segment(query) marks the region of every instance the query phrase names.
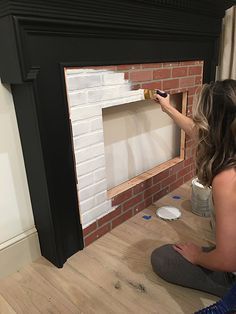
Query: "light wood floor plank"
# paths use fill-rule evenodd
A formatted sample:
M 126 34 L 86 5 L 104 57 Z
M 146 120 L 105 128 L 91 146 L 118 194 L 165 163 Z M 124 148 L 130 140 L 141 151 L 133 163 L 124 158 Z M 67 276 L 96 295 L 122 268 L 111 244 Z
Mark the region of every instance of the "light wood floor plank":
M 0 294 L 0 313 L 9 314 L 14 314 L 16 313 L 12 308 Z

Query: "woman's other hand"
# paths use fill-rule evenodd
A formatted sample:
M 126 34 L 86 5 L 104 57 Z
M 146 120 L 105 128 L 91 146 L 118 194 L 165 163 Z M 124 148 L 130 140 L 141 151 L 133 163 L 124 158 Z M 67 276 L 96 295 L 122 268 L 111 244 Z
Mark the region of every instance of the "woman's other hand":
M 192 243 L 179 243 L 174 245 L 173 244 L 173 248 L 187 260 L 193 264 L 198 264 L 198 258 L 202 251 L 201 247 L 198 246 Z

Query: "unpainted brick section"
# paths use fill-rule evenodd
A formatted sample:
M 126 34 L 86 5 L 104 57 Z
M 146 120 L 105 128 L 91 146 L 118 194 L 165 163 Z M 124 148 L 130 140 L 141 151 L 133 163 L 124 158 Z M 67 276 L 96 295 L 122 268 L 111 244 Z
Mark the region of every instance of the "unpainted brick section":
M 166 79 L 171 77 L 171 69 L 166 68 L 164 69 L 154 70 L 153 73 L 153 79 L 156 80 L 162 79 Z
M 131 189 L 128 190 L 116 196 L 112 199 L 112 206 L 115 206 L 120 204 L 126 200 L 128 200 L 131 196 L 132 198 L 133 192 L 133 190 Z
M 188 71 L 188 67 L 180 67 L 176 68 L 173 68 L 172 71 L 172 76 L 173 78 L 178 77 L 182 77 L 186 76 Z
M 146 71 L 142 70 L 144 71 L 139 71 L 131 72 L 130 75 L 130 80 L 135 81 L 133 82 L 145 81 L 149 81 L 153 79 L 153 71 L 150 70 Z
M 202 67 L 200 66 L 195 66 L 193 67 L 189 67 L 189 75 L 201 75 L 202 73 Z
M 97 239 L 111 230 L 111 226 L 109 222 L 108 224 L 103 226 L 99 228 L 94 232 L 90 234 L 84 238 L 84 242 L 85 246 L 87 246 L 93 242 Z
M 167 91 L 172 89 L 179 88 L 179 79 L 171 79 L 163 81 L 163 89 Z
M 133 213 L 131 208 L 130 210 L 120 216 L 112 221 L 112 229 L 114 228 L 123 222 L 127 220 L 133 216 Z
M 143 200 L 143 196 L 144 195 L 140 194 L 138 195 L 124 203 L 123 206 L 123 211 L 127 211 L 130 208 L 139 203 Z
M 101 226 L 106 223 L 110 221 L 121 214 L 121 206 L 120 206 L 112 212 L 103 217 L 98 220 L 98 226 Z
M 162 81 L 156 81 L 158 82 L 145 83 L 141 84 L 141 88 L 146 89 L 161 89 L 162 91 L 163 85 Z

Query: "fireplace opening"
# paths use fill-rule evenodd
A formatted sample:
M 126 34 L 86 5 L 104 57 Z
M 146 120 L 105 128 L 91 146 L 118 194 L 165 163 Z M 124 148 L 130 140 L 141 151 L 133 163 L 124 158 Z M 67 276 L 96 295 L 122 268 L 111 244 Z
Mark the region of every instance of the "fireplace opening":
M 180 140 L 184 135 L 179 128 L 168 115 L 162 112 L 160 105 L 152 100 L 145 100 L 119 106 L 110 107 L 102 109 L 104 139 L 107 183 L 109 193 L 114 194 L 111 189 L 125 182 L 129 185 L 128 181 L 147 171 L 146 178 L 148 175 L 148 171 L 153 169 L 157 174 L 162 169 L 168 166 L 168 162 L 177 157 L 183 160 L 184 145 L 184 139 Z M 185 113 L 186 107 L 185 98 L 182 93 L 177 93 L 170 96 L 171 104 L 181 112 Z

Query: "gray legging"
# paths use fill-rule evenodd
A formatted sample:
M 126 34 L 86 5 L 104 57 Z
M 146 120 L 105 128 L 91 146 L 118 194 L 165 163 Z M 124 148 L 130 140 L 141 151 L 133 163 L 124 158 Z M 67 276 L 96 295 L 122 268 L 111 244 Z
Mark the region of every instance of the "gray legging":
M 152 253 L 151 258 L 151 262 L 154 272 L 159 276 L 168 282 L 191 288 L 202 291 L 221 297 L 225 294 L 230 287 L 235 281 L 235 276 L 231 273 L 216 271 L 212 271 L 202 267 L 193 264 L 189 262 L 177 252 L 173 248 L 171 244 L 167 244 L 156 249 Z M 215 248 L 201 248 L 205 251 L 209 251 Z

